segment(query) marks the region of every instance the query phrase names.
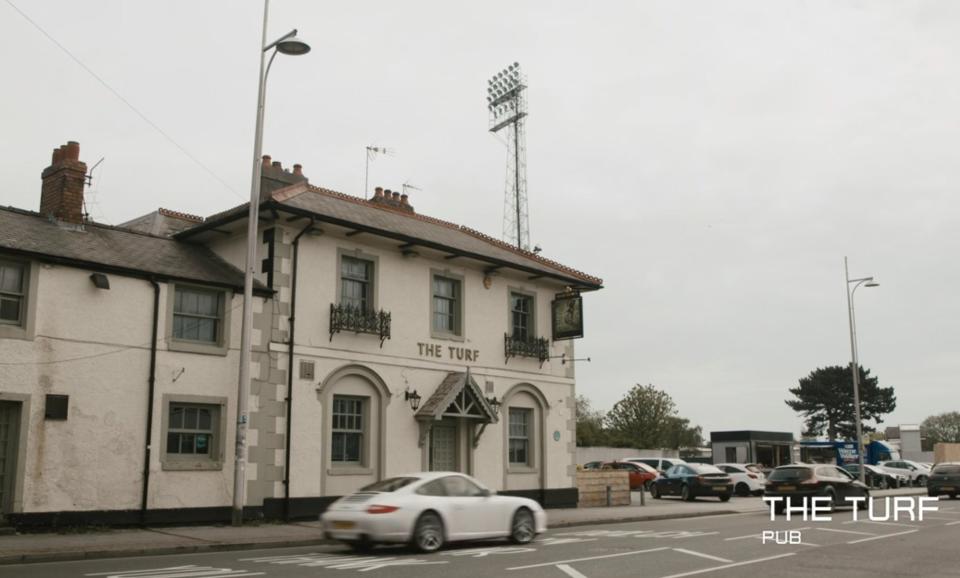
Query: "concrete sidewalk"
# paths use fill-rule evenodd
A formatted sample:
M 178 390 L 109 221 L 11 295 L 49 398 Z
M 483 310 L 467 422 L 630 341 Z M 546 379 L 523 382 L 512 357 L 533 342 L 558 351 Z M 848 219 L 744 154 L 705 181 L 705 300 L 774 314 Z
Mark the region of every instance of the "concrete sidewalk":
M 225 526 L 198 526 L 78 531 L 74 533 L 47 533 L 0 536 L 0 564 L 8 564 L 118 557 L 251 549 L 257 548 L 309 546 L 328 543 L 323 537 L 319 521 L 310 521 L 284 524 L 266 523 L 239 527 Z M 758 497 L 734 498 L 725 504 L 711 498 L 686 503 L 675 499 L 653 500 L 646 496 L 646 506 L 639 505 L 639 492 L 633 492 L 634 505 L 608 508 L 577 508 L 548 510 L 549 528 L 594 524 L 656 520 L 766 511 L 769 507 Z M 899 490 L 873 491 L 875 498 L 890 495 L 925 495 L 925 488 L 904 488 Z

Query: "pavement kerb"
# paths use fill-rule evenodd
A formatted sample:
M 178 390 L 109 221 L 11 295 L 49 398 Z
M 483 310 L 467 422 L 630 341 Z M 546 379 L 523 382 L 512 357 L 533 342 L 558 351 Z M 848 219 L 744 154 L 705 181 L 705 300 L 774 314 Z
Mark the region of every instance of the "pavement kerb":
M 750 510 L 746 511 L 730 510 L 716 510 L 707 512 L 684 512 L 646 515 L 641 514 L 633 516 L 578 520 L 574 520 L 552 524 L 548 524 L 548 528 L 562 528 L 589 525 L 595 525 L 651 521 L 679 519 L 715 516 L 719 515 L 742 514 L 761 512 L 763 510 Z

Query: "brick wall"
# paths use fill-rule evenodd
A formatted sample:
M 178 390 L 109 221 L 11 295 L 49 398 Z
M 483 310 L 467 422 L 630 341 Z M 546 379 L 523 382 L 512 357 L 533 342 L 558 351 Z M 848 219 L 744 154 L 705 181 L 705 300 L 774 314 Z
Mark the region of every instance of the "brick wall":
M 577 471 L 577 485 L 579 492 L 579 507 L 599 507 L 607 505 L 607 487 L 610 486 L 611 506 L 622 506 L 631 504 L 631 498 L 628 472 L 612 470 L 606 471 Z

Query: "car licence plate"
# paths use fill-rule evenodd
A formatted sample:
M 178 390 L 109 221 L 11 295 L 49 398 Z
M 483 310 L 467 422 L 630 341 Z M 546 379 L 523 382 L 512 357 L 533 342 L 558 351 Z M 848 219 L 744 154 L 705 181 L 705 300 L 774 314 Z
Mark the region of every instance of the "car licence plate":
M 953 491 L 956 489 L 952 486 L 942 486 L 940 489 L 943 491 Z
M 796 490 L 796 486 L 788 485 L 783 485 L 785 486 L 781 486 L 777 489 L 780 491 L 792 491 Z
M 719 486 L 714 486 L 714 489 L 720 491 L 725 491 L 729 488 L 728 487 L 727 485 L 717 485 Z
M 354 528 L 355 524 L 353 521 L 333 521 L 332 525 L 334 529 L 343 530 L 350 529 Z

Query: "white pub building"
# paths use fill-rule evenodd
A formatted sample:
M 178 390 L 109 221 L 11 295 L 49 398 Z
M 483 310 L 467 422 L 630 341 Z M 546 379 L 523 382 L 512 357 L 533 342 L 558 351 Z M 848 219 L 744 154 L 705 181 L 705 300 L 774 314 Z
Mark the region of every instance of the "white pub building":
M 602 288 L 601 280 L 462 226 L 416 213 L 405 195 L 380 189 L 368 200 L 312 186 L 296 164 L 291 172 L 264 156 L 258 276 L 255 291 L 245 516 L 250 518 L 314 518 L 331 500 L 380 479 L 410 471 L 435 470 L 467 472 L 498 492 L 533 497 L 548 507 L 576 506 L 574 338 L 582 336 L 582 294 Z M 0 512 L 6 522 L 23 526 L 224 521 L 230 518 L 247 204 L 204 219 L 163 209 L 116 227 L 93 223 L 82 213 L 86 166 L 79 158 L 79 145 L 73 142 L 54 150 L 52 164 L 43 171 L 39 212 L 0 207 Z

